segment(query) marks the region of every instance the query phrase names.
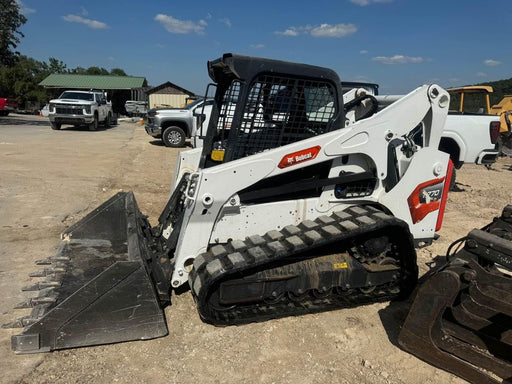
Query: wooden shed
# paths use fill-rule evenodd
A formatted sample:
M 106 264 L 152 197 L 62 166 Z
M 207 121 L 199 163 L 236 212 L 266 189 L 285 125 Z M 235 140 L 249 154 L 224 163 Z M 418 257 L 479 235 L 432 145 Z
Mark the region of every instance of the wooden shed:
M 187 98 L 194 98 L 197 96 L 192 92 L 187 90 L 170 82 L 167 82 L 160 85 L 150 89 L 146 92 L 148 96 L 149 104 L 149 108 L 166 107 L 171 107 L 178 108 L 184 106 L 186 103 Z

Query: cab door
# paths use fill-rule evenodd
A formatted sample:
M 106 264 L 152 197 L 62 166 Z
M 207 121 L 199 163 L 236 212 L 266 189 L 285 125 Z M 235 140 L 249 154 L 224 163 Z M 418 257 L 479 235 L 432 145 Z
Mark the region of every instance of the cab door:
M 193 113 L 193 124 L 191 134 L 192 143 L 194 148 L 202 147 L 202 143 L 207 131 L 213 104 L 213 100 L 207 100 L 202 104 L 200 106 L 196 107 Z
M 104 121 L 106 117 L 106 100 L 102 98 L 101 94 L 97 94 L 97 92 L 94 97 L 95 97 L 95 102 L 97 103 L 98 107 L 98 120 L 100 121 Z

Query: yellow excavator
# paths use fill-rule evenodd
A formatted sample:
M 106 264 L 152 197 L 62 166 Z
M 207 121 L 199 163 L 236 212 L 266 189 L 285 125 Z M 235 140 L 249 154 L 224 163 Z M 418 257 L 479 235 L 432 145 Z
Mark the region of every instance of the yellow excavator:
M 491 107 L 490 100 L 490 96 L 493 92 L 492 86 L 478 86 L 467 86 L 447 89 L 451 97 L 450 112 L 458 112 L 462 114 L 484 114 L 500 116 L 500 131 L 498 143 L 501 153 L 512 157 L 512 95 L 505 95 L 499 103 Z

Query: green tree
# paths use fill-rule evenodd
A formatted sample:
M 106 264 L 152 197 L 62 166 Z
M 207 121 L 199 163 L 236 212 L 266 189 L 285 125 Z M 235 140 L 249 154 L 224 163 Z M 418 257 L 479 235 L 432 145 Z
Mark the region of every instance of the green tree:
M 49 74 L 48 69 L 48 64 L 36 60 L 27 56 L 21 55 L 14 66 L 0 66 L 0 94 L 6 97 L 16 98 L 21 105 L 24 105 L 26 101 L 35 101 L 44 102 L 48 100 L 48 96 L 46 90 L 38 84 Z
M 109 73 L 105 68 L 94 66 L 88 68 L 87 69 L 84 74 L 89 75 L 109 75 Z
M 55 73 L 59 74 L 60 73 L 67 73 L 67 66 L 62 61 L 52 57 L 50 57 L 48 63 L 48 70 L 49 74 Z
M 110 75 L 119 76 L 127 76 L 127 75 L 123 69 L 119 68 L 112 68 L 110 72 Z
M 71 74 L 85 74 L 86 70 L 85 68 L 78 66 L 78 67 L 71 69 L 68 72 Z
M 20 41 L 19 37 L 24 37 L 23 33 L 18 29 L 28 20 L 25 16 L 20 13 L 18 3 L 14 0 L 0 0 L 0 64 L 10 66 L 14 64 L 20 53 L 15 50 Z

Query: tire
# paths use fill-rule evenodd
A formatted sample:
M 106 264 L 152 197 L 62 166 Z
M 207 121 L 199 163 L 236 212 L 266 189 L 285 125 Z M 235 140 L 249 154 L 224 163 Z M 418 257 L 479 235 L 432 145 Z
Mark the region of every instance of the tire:
M 111 113 L 109 112 L 106 117 L 104 122 L 104 126 L 106 129 L 110 128 L 111 124 Z
M 61 125 L 62 124 L 58 123 L 51 122 L 51 126 L 52 130 L 59 130 L 61 129 Z
M 165 145 L 165 146 L 174 148 L 183 147 L 185 143 L 186 139 L 186 135 L 184 131 L 180 127 L 172 126 L 165 129 L 162 135 L 162 139 Z
M 96 115 L 94 116 L 94 120 L 93 122 L 89 124 L 89 129 L 90 131 L 94 131 L 98 129 L 98 116 Z

